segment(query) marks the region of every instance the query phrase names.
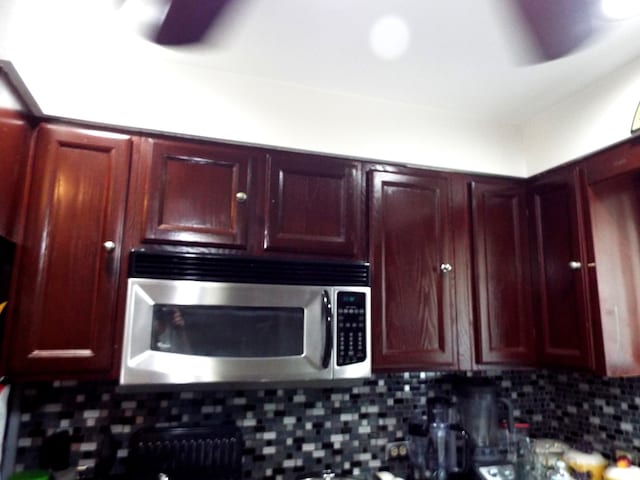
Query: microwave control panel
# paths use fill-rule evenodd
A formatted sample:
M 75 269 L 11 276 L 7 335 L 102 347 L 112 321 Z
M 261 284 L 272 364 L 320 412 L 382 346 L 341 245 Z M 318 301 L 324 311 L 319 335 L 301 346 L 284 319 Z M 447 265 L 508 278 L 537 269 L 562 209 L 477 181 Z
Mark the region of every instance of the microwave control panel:
M 362 362 L 367 358 L 366 331 L 366 301 L 365 294 L 360 292 L 341 292 L 339 291 L 337 295 L 337 354 L 336 358 L 338 366 L 342 366 Z

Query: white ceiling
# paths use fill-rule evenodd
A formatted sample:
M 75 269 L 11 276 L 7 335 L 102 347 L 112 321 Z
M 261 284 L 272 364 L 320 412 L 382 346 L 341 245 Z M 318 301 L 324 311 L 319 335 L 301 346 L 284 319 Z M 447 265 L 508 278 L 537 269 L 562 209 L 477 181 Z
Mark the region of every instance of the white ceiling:
M 206 79 L 207 72 L 224 71 L 308 87 L 444 110 L 477 118 L 514 124 L 519 124 L 640 55 L 640 18 L 623 21 L 602 22 L 600 32 L 580 49 L 559 60 L 531 64 L 531 46 L 510 0 L 236 0 L 212 33 L 198 46 L 168 48 L 158 59 L 178 65 L 190 64 Z M 124 30 L 113 28 L 113 21 L 123 21 L 122 11 L 117 15 L 106 15 L 104 5 L 117 5 L 123 0 L 94 0 L 90 2 L 74 0 L 3 0 L 0 6 L 0 42 L 9 42 L 18 36 L 24 44 L 24 22 L 15 22 L 16 18 L 28 15 L 38 30 L 48 21 L 48 34 L 72 36 L 74 43 L 92 43 L 88 36 L 98 32 L 122 36 Z M 398 58 L 388 61 L 375 55 L 369 42 L 374 23 L 388 15 L 406 22 L 409 34 L 408 49 Z M 110 20 L 112 26 L 96 25 L 96 10 L 103 21 Z M 48 39 L 36 37 L 32 39 L 45 49 Z M 21 33 L 1 23 L 20 25 Z
M 11 61 L 46 115 L 247 143 L 429 166 L 522 176 L 580 157 L 628 137 L 629 125 L 640 91 L 640 16 L 626 21 L 599 21 L 599 33 L 581 48 L 558 60 L 535 64 L 526 32 L 514 9 L 514 0 L 237 0 L 201 44 L 187 47 L 162 47 L 145 40 L 128 21 L 121 0 L 0 0 L 0 58 Z M 369 40 L 375 23 L 390 16 L 407 24 L 409 42 L 403 56 L 386 60 L 375 55 Z
M 173 47 L 171 61 L 199 66 L 204 73 L 211 69 L 244 74 L 313 88 L 382 99 L 419 106 L 446 110 L 488 120 L 519 124 L 640 55 L 640 19 L 600 22 L 599 33 L 571 55 L 550 62 L 534 63 L 531 45 L 511 0 L 237 0 L 202 44 L 192 47 Z M 385 60 L 375 55 L 369 42 L 375 21 L 390 15 L 407 23 L 409 43 L 405 54 L 392 60 Z

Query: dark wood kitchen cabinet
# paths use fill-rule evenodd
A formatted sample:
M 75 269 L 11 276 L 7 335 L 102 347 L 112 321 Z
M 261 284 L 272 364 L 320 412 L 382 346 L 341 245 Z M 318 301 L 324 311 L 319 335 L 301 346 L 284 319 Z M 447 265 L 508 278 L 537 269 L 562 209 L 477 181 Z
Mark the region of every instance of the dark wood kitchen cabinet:
M 11 313 L 8 336 L 5 347 L 8 352 L 8 373 L 19 378 L 106 378 L 113 367 L 118 281 L 128 175 L 132 141 L 129 136 L 65 126 L 41 125 L 37 131 L 29 189 L 26 223 L 22 244 L 19 248 L 17 298 Z
M 264 151 L 247 147 L 198 142 L 143 138 L 140 156 L 134 162 L 131 192 L 131 210 L 141 226 L 139 235 L 134 235 L 133 246 L 141 243 L 207 247 L 226 253 L 241 253 L 257 255 L 292 255 L 364 258 L 364 236 L 361 210 L 362 200 L 361 166 L 359 162 L 308 154 Z
M 588 282 L 589 305 L 597 373 L 609 376 L 640 376 L 640 301 L 638 294 L 640 290 L 640 145 L 636 139 L 605 150 L 589 157 L 581 166 L 581 191 L 585 205 L 586 255 L 581 261 L 583 274 Z
M 532 264 L 534 276 L 534 302 L 537 306 L 535 314 L 539 322 L 538 346 L 541 364 L 551 366 L 564 366 L 591 369 L 595 367 L 591 330 L 591 320 L 588 305 L 588 290 L 586 274 L 586 250 L 584 223 L 579 184 L 579 170 L 572 166 L 558 169 L 535 178 L 530 188 L 531 215 L 534 256 Z
M 270 153 L 267 160 L 267 166 L 264 247 L 266 251 L 282 251 L 359 258 L 364 256 L 363 248 L 364 226 L 361 213 L 361 163 L 359 162 L 314 155 L 300 154 Z
M 368 172 L 370 240 L 370 253 L 372 273 L 372 350 L 374 371 L 384 371 L 438 368 L 455 368 L 457 364 L 453 259 L 452 234 L 450 211 L 450 181 L 448 175 L 411 169 L 394 169 L 394 171 L 372 171 Z
M 16 238 L 17 214 L 23 190 L 29 150 L 29 146 L 32 130 L 28 120 L 16 112 L 0 109 L 0 235 L 14 239 Z
M 524 180 L 488 178 L 477 178 L 469 183 L 469 193 L 471 201 L 471 218 L 472 279 L 474 323 L 473 333 L 475 350 L 475 364 L 485 366 L 497 365 L 522 366 L 532 366 L 536 364 L 535 332 L 531 311 L 530 288 L 530 271 L 526 188 Z
M 134 164 L 131 200 L 141 211 L 142 234 L 139 240 L 143 242 L 209 245 L 218 247 L 243 250 L 247 248 L 247 239 L 249 208 L 255 201 L 249 187 L 249 172 L 252 159 L 247 150 L 210 144 L 146 138 L 142 142 L 140 156 Z
M 637 341 L 640 330 L 640 303 L 637 299 L 640 283 L 640 147 L 631 141 L 599 152 L 574 165 L 541 175 L 533 182 L 534 234 L 537 258 L 533 263 L 536 269 L 538 315 L 541 323 L 541 359 L 546 365 L 578 367 L 609 376 L 640 375 L 640 345 Z

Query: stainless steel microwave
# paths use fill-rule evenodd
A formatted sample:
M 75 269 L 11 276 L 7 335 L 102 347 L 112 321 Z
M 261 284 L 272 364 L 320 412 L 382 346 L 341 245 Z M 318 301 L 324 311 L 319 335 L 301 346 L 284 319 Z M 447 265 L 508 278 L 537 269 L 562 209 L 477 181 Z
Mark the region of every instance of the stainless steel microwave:
M 137 251 L 131 251 L 120 379 L 121 385 L 206 383 L 215 382 L 277 382 L 361 378 L 371 376 L 371 345 L 369 266 L 361 262 L 325 262 L 293 261 L 200 254 Z

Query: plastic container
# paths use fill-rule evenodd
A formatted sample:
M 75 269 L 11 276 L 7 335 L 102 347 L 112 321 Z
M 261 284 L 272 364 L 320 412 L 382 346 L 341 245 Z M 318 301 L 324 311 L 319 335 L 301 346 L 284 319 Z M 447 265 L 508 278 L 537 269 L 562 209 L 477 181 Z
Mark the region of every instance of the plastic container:
M 573 449 L 566 451 L 562 458 L 566 463 L 573 478 L 587 478 L 591 480 L 603 480 L 605 469 L 609 463 L 600 453 L 592 451 L 585 451 Z

